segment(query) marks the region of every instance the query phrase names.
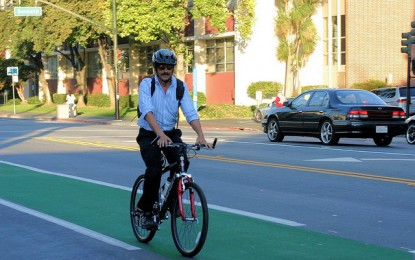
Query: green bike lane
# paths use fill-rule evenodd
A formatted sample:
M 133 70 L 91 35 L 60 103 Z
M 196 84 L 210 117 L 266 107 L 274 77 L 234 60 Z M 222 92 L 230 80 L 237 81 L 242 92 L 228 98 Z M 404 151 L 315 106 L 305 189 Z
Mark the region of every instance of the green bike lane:
M 134 236 L 131 227 L 129 216 L 129 206 L 130 192 L 127 190 L 51 174 L 47 174 L 33 170 L 6 164 L 0 162 L 0 199 L 28 208 L 74 224 L 123 242 L 132 246 L 142 248 L 172 259 L 181 259 L 180 255 L 176 249 L 172 240 L 169 221 L 162 224 L 160 230 L 149 244 L 139 243 Z M 309 231 L 297 228 L 210 209 L 210 216 L 208 237 L 203 249 L 195 258 L 202 259 L 386 259 L 413 259 L 412 253 L 377 246 Z

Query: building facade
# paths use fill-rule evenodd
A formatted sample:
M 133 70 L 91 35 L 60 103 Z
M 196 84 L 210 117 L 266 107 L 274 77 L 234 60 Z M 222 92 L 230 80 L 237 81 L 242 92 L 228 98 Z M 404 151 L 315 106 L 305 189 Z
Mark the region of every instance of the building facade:
M 392 1 L 388 0 L 369 1 L 353 0 L 324 0 L 313 19 L 317 28 L 319 39 L 315 51 L 301 71 L 300 82 L 301 86 L 318 85 L 325 85 L 331 88 L 342 87 L 351 87 L 355 83 L 360 83 L 370 80 L 381 80 L 393 85 L 406 85 L 407 61 L 406 55 L 400 53 L 401 32 L 410 31 L 410 22 L 415 20 L 415 2 L 411 0 Z M 276 55 L 278 40 L 274 33 L 277 11 L 273 0 L 257 0 L 255 8 L 255 23 L 250 40 L 244 41 L 234 30 L 234 22 L 231 17 L 227 23 L 227 32 L 219 34 L 211 27 L 205 18 L 193 22 L 187 31 L 185 41 L 193 58 L 189 63 L 179 60 L 177 72 L 179 78 L 183 78 L 190 88 L 206 94 L 208 104 L 226 104 L 249 105 L 257 104 L 256 100 L 247 96 L 247 89 L 251 83 L 259 81 L 273 81 L 285 84 L 285 64 L 277 60 Z M 121 73 L 119 88 L 119 95 L 137 94 L 140 79 L 152 74 L 151 54 L 161 47 L 157 44 L 131 45 L 127 42 L 121 42 L 120 48 L 126 50 L 128 55 Z M 67 88 L 74 88 L 76 82 L 67 60 L 56 54 L 45 58 L 52 93 L 66 93 Z M 108 86 L 105 79 L 97 50 L 93 48 L 83 50 L 86 56 L 88 93 L 108 93 Z

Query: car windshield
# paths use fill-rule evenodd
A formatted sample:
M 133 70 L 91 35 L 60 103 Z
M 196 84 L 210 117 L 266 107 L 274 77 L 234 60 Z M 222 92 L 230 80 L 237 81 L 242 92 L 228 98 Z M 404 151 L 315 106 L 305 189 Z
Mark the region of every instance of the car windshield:
M 407 93 L 406 92 L 407 88 L 399 88 L 399 92 L 401 97 L 405 97 L 408 95 L 406 95 Z M 410 95 L 411 97 L 415 97 L 415 87 L 410 87 Z
M 343 104 L 362 105 L 385 105 L 385 103 L 383 100 L 373 93 L 365 91 L 355 91 L 351 90 L 349 91 L 337 91 L 336 90 L 335 95 L 339 102 Z

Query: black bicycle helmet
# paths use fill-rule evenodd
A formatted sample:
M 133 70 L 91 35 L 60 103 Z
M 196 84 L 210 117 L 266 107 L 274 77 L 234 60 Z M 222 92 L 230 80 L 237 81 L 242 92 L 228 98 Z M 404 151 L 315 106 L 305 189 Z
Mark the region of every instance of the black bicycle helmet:
M 175 65 L 177 64 L 177 58 L 175 54 L 171 50 L 165 49 L 160 49 L 153 54 L 152 59 L 153 65 L 156 67 L 158 64 Z

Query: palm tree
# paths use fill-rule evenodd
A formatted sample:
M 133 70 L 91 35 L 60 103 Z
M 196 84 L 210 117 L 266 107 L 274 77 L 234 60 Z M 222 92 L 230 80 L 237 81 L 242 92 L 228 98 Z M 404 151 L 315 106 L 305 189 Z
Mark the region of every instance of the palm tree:
M 285 81 L 283 94 L 288 97 L 293 97 L 300 93 L 301 93 L 300 78 L 300 71 L 305 65 L 310 55 L 314 52 L 318 38 L 316 28 L 311 18 L 316 13 L 316 9 L 320 4 L 322 0 L 276 0 L 275 2 L 278 12 L 276 20 L 275 33 L 279 40 L 279 44 L 277 48 L 277 59 L 282 62 L 286 62 Z

